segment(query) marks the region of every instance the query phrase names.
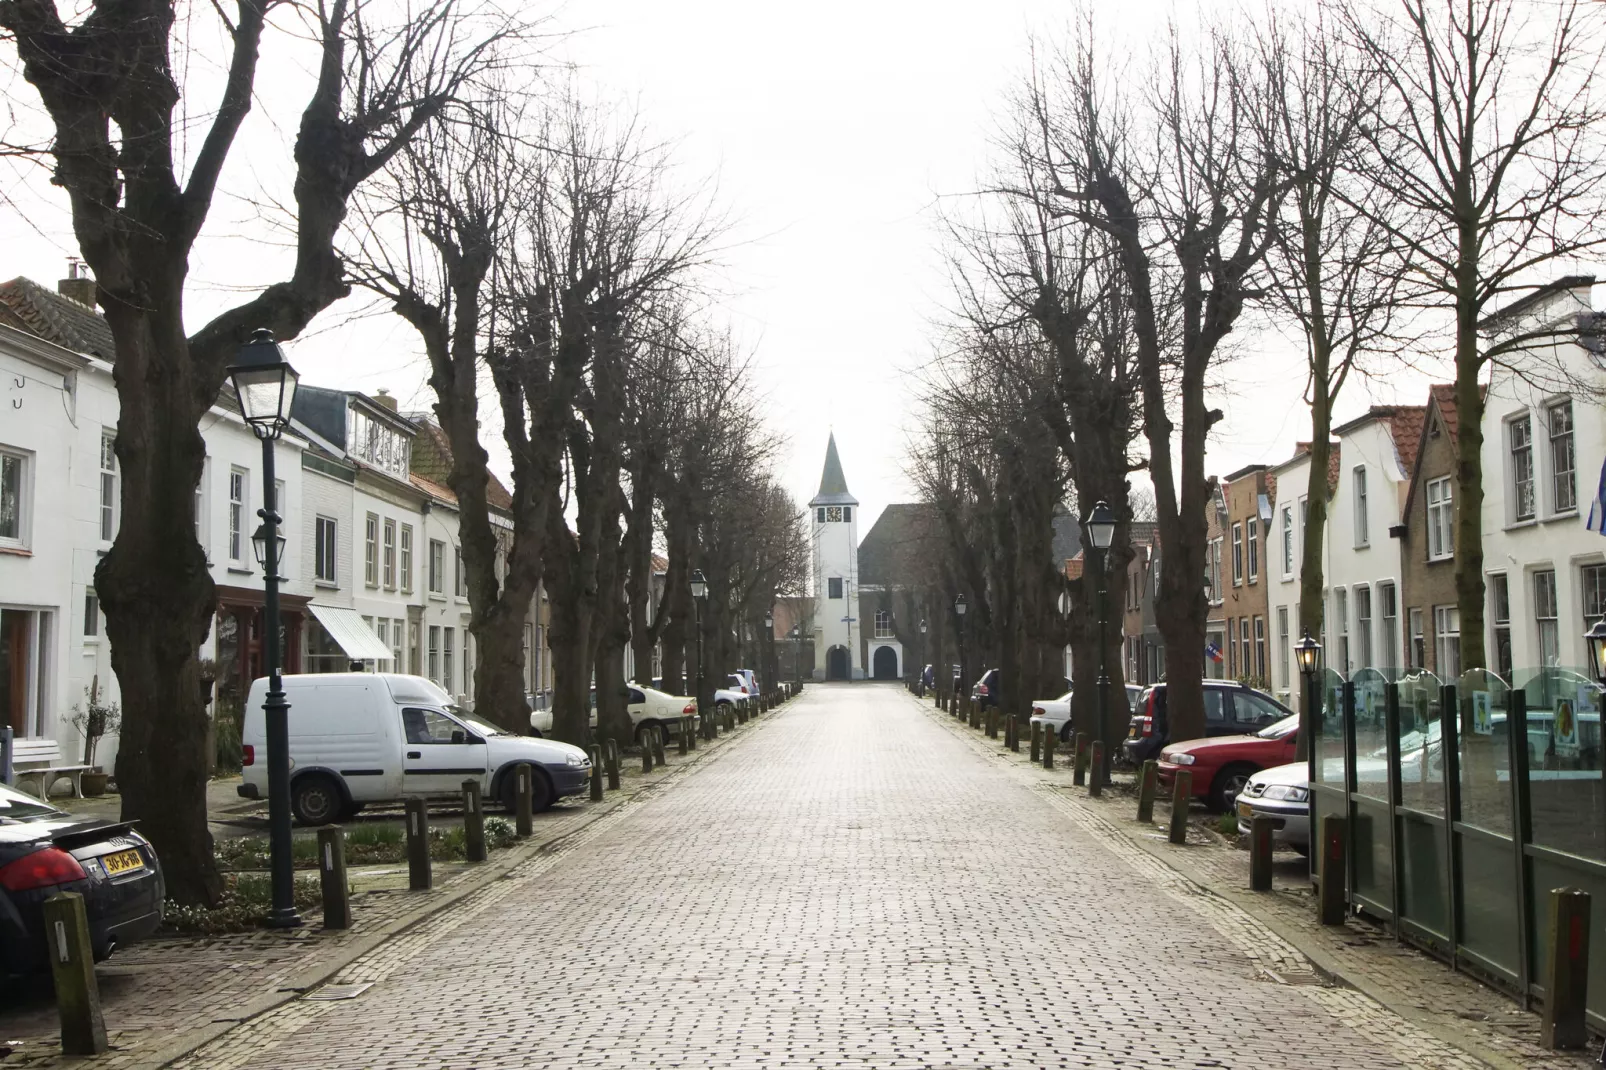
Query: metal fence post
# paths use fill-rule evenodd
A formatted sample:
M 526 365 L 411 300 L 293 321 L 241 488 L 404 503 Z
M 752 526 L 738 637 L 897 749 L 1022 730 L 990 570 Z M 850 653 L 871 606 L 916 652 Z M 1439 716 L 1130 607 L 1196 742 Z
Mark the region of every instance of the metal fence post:
M 1319 923 L 1330 926 L 1344 925 L 1346 919 L 1347 831 L 1347 817 L 1328 815 L 1321 820 L 1318 844 L 1320 884 L 1318 891 Z
M 1073 767 L 1073 786 L 1084 786 L 1086 779 L 1086 767 L 1088 738 L 1086 732 L 1076 732 L 1074 738 Z
M 1089 761 L 1088 792 L 1091 797 L 1101 797 L 1102 788 L 1104 757 L 1102 741 L 1096 740 L 1091 743 Z
M 1509 691 L 1507 732 L 1510 754 L 1509 763 L 1512 798 L 1512 835 L 1515 858 L 1516 900 L 1519 923 L 1517 957 L 1520 1004 L 1526 1010 L 1531 1008 L 1532 964 L 1530 950 L 1535 936 L 1534 907 L 1531 891 L 1531 861 L 1526 850 L 1533 838 L 1530 792 L 1526 692 L 1519 689 Z
M 1030 761 L 1034 763 L 1040 761 L 1042 740 L 1044 733 L 1045 724 L 1040 721 L 1033 721 L 1030 725 Z
M 607 790 L 619 790 L 620 784 L 620 750 L 616 740 L 611 738 L 606 741 L 604 754 L 607 776 Z

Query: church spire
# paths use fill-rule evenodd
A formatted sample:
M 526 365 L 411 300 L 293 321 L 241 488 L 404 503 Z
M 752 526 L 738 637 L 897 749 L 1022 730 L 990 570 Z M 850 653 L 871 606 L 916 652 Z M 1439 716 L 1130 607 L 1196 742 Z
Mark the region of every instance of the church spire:
M 810 503 L 810 506 L 840 504 L 858 505 L 857 500 L 849 493 L 836 445 L 833 432 L 829 437 L 824 467 L 818 493 Z

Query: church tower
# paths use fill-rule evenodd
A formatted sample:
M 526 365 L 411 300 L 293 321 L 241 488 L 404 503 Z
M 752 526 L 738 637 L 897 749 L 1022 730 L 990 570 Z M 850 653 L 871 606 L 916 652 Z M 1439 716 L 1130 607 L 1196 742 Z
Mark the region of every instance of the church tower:
M 814 633 L 815 665 L 813 678 L 836 680 L 863 679 L 865 674 L 860 655 L 857 578 L 857 501 L 848 491 L 833 433 L 829 439 L 819 491 L 810 503 L 812 515 L 813 575 L 815 598 Z

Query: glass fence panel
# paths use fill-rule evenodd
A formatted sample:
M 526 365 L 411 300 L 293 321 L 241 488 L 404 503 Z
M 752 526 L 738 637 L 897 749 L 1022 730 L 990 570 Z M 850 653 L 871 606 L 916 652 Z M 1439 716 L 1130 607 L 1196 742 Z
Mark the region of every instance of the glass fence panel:
M 1319 723 L 1314 726 L 1313 754 L 1316 760 L 1316 778 L 1318 782 L 1342 789 L 1346 787 L 1345 764 L 1345 747 L 1342 697 L 1344 678 L 1329 668 L 1321 672 L 1321 690 L 1322 700 L 1318 711 Z
M 1401 790 L 1401 805 L 1414 810 L 1441 816 L 1445 813 L 1445 766 L 1440 713 L 1440 684 L 1438 678 L 1429 673 L 1419 673 L 1398 682 L 1399 718 L 1398 722 Z
M 1519 966 L 1520 930 L 1516 897 L 1515 864 L 1511 843 L 1463 831 L 1456 836 L 1460 856 L 1461 888 L 1461 911 L 1458 919 L 1459 943 L 1499 971 L 1515 977 Z
M 1606 800 L 1602 796 L 1602 688 L 1582 673 L 1562 666 L 1514 673 L 1513 685 L 1522 689 L 1528 704 L 1525 733 L 1529 771 L 1529 795 L 1534 843 L 1599 861 L 1606 861 L 1606 831 L 1602 820 L 1606 813 Z
M 1381 670 L 1363 669 L 1353 675 L 1355 736 L 1356 790 L 1361 795 L 1384 802 L 1389 800 L 1388 766 L 1389 746 L 1386 713 L 1386 699 L 1389 682 Z
M 1442 938 L 1448 938 L 1448 908 L 1446 898 L 1446 875 L 1449 871 L 1446 842 L 1442 825 L 1412 814 L 1400 814 L 1397 826 L 1403 863 L 1401 878 L 1401 915 Z
M 1464 674 L 1458 682 L 1457 733 L 1460 773 L 1461 819 L 1464 823 L 1505 836 L 1512 836 L 1511 792 L 1509 763 L 1508 722 L 1509 689 L 1498 675 L 1475 669 Z

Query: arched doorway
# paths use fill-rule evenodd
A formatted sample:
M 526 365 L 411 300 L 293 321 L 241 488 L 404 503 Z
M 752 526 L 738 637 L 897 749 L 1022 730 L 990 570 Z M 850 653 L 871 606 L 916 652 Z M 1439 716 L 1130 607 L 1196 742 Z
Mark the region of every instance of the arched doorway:
M 848 648 L 842 646 L 835 646 L 828 651 L 826 680 L 851 680 L 851 665 Z
M 898 678 L 898 659 L 896 650 L 890 646 L 878 646 L 873 655 L 873 675 L 876 680 L 894 680 Z

